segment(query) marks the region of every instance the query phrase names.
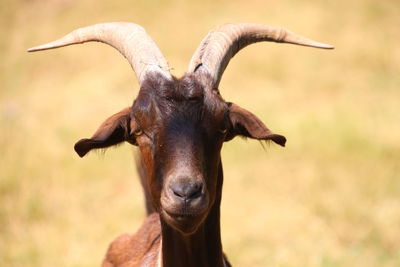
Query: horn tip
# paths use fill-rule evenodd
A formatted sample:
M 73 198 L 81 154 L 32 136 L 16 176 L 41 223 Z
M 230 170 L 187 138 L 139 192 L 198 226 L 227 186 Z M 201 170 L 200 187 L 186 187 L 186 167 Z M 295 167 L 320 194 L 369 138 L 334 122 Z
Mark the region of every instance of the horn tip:
M 27 49 L 27 52 L 33 52 L 38 51 L 34 48 L 36 47 L 32 47 L 32 48 Z
M 28 49 L 27 48 L 27 52 L 33 52 L 43 50 L 45 50 L 51 48 L 45 45 L 41 45 L 39 46 L 32 47 Z
M 332 45 L 328 44 L 322 44 L 321 43 L 320 48 L 325 49 L 330 49 L 331 50 L 336 48 Z
M 30 48 L 26 51 L 31 52 L 33 52 L 45 50 L 53 49 L 69 45 L 72 43 L 64 43 L 57 41 L 53 41 L 55 42 L 52 42 L 37 46 Z

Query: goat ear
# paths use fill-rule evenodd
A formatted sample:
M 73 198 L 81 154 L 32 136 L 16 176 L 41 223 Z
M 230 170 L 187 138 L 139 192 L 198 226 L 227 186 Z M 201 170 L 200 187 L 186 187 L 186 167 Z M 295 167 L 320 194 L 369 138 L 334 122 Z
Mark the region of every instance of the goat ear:
M 266 127 L 264 123 L 252 113 L 244 109 L 233 103 L 228 103 L 229 109 L 229 116 L 230 126 L 226 137 L 226 141 L 228 141 L 239 135 L 239 136 L 246 137 L 259 140 L 271 140 L 277 144 L 285 147 L 286 139 L 284 136 L 280 135 L 274 133 Z
M 106 148 L 120 143 L 124 141 L 128 141 L 129 136 L 130 132 L 130 107 L 128 107 L 106 119 L 100 126 L 94 134 L 90 139 L 81 139 L 75 144 L 74 149 L 80 157 L 85 156 L 89 151 L 93 149 Z

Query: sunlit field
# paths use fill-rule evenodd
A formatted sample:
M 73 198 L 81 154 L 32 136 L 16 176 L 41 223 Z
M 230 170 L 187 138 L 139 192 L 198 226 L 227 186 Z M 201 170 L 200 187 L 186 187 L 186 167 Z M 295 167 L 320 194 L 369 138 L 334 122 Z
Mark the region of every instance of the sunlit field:
M 81 160 L 73 150 L 73 144 L 81 138 L 90 137 L 105 118 L 131 104 L 138 91 L 138 85 L 130 66 L 117 51 L 103 44 L 92 43 L 32 54 L 26 52 L 27 48 L 56 39 L 78 27 L 109 21 L 131 21 L 144 26 L 157 43 L 173 68 L 173 74 L 179 76 L 183 74 L 196 47 L 209 30 L 220 24 L 228 22 L 251 22 L 283 26 L 295 32 L 319 41 L 333 44 L 337 49 L 330 51 L 273 43 L 259 43 L 246 48 L 231 61 L 219 87 L 225 99 L 237 103 L 258 115 L 271 130 L 288 137 L 286 148 L 239 138 L 225 144 L 222 153 L 225 175 L 222 209 L 222 234 L 224 250 L 234 266 L 255 267 L 270 266 L 377 267 L 400 266 L 400 0 L 276 1 L 246 0 L 240 1 L 147 1 L 1 0 L 0 7 L 0 266 L 99 266 L 109 243 L 119 234 L 136 231 L 145 216 L 143 197 L 134 166 L 134 147 L 127 144 L 101 152 L 92 152 Z

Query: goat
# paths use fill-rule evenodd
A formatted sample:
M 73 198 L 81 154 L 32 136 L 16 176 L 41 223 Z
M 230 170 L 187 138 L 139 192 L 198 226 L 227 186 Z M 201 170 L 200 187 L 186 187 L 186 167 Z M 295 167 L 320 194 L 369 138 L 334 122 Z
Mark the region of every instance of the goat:
M 128 60 L 134 71 L 140 84 L 140 89 L 133 105 L 124 109 L 105 120 L 91 138 L 78 141 L 74 148 L 80 157 L 85 156 L 90 150 L 109 147 L 125 141 L 139 148 L 141 182 L 145 192 L 147 209 L 150 213 L 136 234 L 121 236 L 111 243 L 103 262 L 104 267 L 118 266 L 131 267 L 135 266 L 192 267 L 216 267 L 231 266 L 222 250 L 220 231 L 220 208 L 223 180 L 223 172 L 220 153 L 223 143 L 239 136 L 260 140 L 272 141 L 284 147 L 286 138 L 269 130 L 255 115 L 235 104 L 224 100 L 218 89 L 221 77 L 231 58 L 240 50 L 246 46 L 260 41 L 272 41 L 328 49 L 333 49 L 330 45 L 319 43 L 295 34 L 282 28 L 249 23 L 225 24 L 210 32 L 202 41 L 191 59 L 187 73 L 180 78 L 174 77 L 170 74 L 168 64 L 158 47 L 141 26 L 131 23 L 119 23 L 100 24 L 78 29 L 62 38 L 50 43 L 32 48 L 27 51 L 38 51 L 92 41 L 98 41 L 113 46 Z

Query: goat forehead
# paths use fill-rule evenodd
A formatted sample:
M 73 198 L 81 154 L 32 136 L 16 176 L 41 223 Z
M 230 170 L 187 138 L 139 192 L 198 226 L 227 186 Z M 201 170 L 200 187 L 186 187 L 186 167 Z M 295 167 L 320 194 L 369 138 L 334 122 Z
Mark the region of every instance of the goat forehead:
M 203 95 L 203 90 L 194 89 L 186 91 L 179 87 L 178 90 L 172 90 L 168 93 L 158 94 L 158 90 L 149 91 L 141 90 L 133 106 L 132 112 L 135 118 L 143 123 L 152 125 L 156 124 L 177 126 L 178 125 L 185 126 L 191 126 L 203 120 L 211 121 L 214 119 L 218 121 L 224 112 L 226 108 L 225 102 L 218 98 Z
M 173 99 L 177 100 L 194 99 L 201 99 L 205 92 L 207 86 L 199 82 L 196 78 L 191 75 L 185 75 L 179 79 L 175 78 L 171 80 L 165 79 L 165 77 L 159 74 L 154 74 L 147 77 L 141 85 L 141 89 L 140 92 L 145 92 L 148 94 L 153 94 L 162 98 Z

